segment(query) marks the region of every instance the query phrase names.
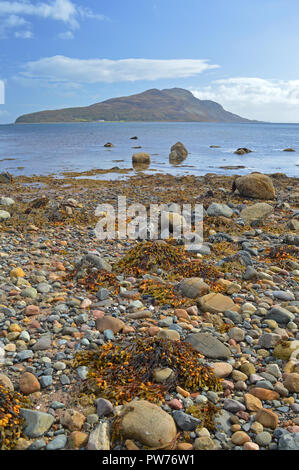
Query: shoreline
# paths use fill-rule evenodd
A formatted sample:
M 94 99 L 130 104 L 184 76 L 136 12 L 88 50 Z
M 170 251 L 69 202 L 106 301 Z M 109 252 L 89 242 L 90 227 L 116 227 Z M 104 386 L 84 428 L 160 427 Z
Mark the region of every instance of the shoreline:
M 0 222 L 0 360 L 0 384 L 29 398 L 31 413 L 22 411 L 25 422 L 21 433 L 6 445 L 17 450 L 60 450 L 91 449 L 105 451 L 163 448 L 178 450 L 288 450 L 295 445 L 299 422 L 298 360 L 290 359 L 293 345 L 299 342 L 298 178 L 276 173 L 271 178 L 276 194 L 274 199 L 249 198 L 232 191 L 235 176 L 208 174 L 203 176 L 135 175 L 122 180 L 106 180 L 71 177 L 57 178 L 53 176 L 14 177 L 12 184 L 0 184 L 0 211 L 8 212 L 10 217 Z M 147 207 L 153 203 L 203 204 L 207 213 L 204 217 L 204 249 L 196 253 L 185 253 L 179 243 L 149 243 L 144 252 L 136 239 L 98 241 L 94 233 L 96 222 L 95 209 L 100 202 L 115 205 L 119 195 L 126 196 L 128 204 L 140 203 Z M 210 382 L 191 388 L 188 375 L 180 369 L 163 392 L 165 377 L 174 364 L 148 362 L 146 388 L 138 388 L 140 370 L 128 362 L 120 370 L 116 347 L 136 347 L 141 354 L 146 344 L 158 349 L 166 341 L 168 359 L 172 340 L 183 349 L 187 339 L 193 343 L 197 356 L 188 356 L 187 369 L 210 374 Z M 96 386 L 88 372 L 92 355 L 97 353 L 114 378 L 103 387 Z M 119 396 L 125 368 L 135 378 L 137 388 L 131 398 L 139 398 L 135 414 Z M 134 433 L 130 434 L 121 413 L 131 417 Z M 113 353 L 110 366 L 105 360 L 105 351 L 111 347 Z M 150 255 L 156 264 L 145 264 Z M 182 292 L 175 286 L 185 281 Z M 211 211 L 214 203 L 220 212 Z M 96 367 L 96 377 L 101 378 Z M 152 423 L 153 412 L 157 418 Z

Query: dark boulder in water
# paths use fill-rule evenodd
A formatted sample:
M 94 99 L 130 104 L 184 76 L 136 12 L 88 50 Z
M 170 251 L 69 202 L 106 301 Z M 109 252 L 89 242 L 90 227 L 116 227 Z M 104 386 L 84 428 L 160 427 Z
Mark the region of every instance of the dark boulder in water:
M 2 172 L 1 174 L 0 172 L 0 183 L 4 184 L 8 184 L 12 183 L 12 175 L 10 173 L 6 172 Z

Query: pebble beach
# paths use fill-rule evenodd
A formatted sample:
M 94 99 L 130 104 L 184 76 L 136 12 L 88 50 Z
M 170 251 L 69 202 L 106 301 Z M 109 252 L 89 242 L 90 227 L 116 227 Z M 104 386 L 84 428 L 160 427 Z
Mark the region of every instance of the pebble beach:
M 235 450 L 299 450 L 299 207 L 298 178 L 279 173 L 267 175 L 267 184 L 263 193 L 249 181 L 250 193 L 236 183 L 236 176 L 209 174 L 202 176 L 147 175 L 140 173 L 120 181 L 73 176 L 22 176 L 0 181 L 0 420 L 2 427 L 0 446 L 1 450 L 149 450 L 153 449 L 230 451 Z M 119 195 L 125 195 L 129 204 L 140 203 L 147 206 L 152 203 L 202 204 L 204 208 L 204 242 L 201 248 L 188 253 L 178 241 L 98 240 L 94 231 L 97 220 L 95 209 L 99 203 L 116 204 Z M 135 396 L 119 395 L 120 385 L 125 386 L 122 370 L 133 366 L 113 355 L 117 349 L 150 344 L 153 349 L 174 343 L 173 354 L 187 346 L 192 353 L 187 370 L 182 371 L 174 360 L 153 361 L 148 363 L 145 380 L 138 376 L 139 370 L 129 369 L 138 383 Z M 109 351 L 111 376 L 99 367 L 89 367 L 88 357 L 104 360 L 102 353 Z M 188 369 L 196 371 L 205 369 L 210 379 L 196 386 L 189 380 Z M 169 248 L 169 256 L 150 264 L 141 264 L 158 245 L 158 253 Z M 15 423 L 9 410 L 3 411 L 3 397 L 6 393 L 12 403 L 16 396 L 21 400 L 14 410 Z M 130 263 L 130 253 L 136 254 L 136 264 Z

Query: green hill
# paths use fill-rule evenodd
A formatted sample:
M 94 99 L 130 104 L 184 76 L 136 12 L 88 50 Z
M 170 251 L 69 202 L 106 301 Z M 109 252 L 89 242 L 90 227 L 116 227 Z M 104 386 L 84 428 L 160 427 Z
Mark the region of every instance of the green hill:
M 186 90 L 177 88 L 163 90 L 153 89 L 137 94 L 125 97 L 114 98 L 85 107 L 79 107 L 42 111 L 20 116 L 15 123 L 51 123 L 74 122 L 117 121 L 149 121 L 198 122 L 250 122 L 250 121 L 227 111 L 219 104 L 213 101 L 207 100 L 200 100 L 194 97 L 192 93 Z

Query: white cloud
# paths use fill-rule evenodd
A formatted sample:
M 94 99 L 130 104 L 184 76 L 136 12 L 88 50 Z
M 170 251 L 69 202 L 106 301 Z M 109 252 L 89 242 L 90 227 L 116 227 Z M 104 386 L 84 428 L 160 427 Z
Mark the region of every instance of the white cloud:
M 280 122 L 299 122 L 299 80 L 275 80 L 247 77 L 237 77 L 213 81 L 209 86 L 194 88 L 190 90 L 198 99 L 208 99 L 219 102 L 228 110 L 235 113 L 240 114 L 251 119 Z
M 74 39 L 75 36 L 74 35 L 72 31 L 68 31 L 61 33 L 56 36 L 60 39 L 65 40 L 70 40 Z
M 10 22 L 12 18 L 18 18 L 23 21 L 26 22 L 22 17 L 35 17 L 45 19 L 49 19 L 62 22 L 68 25 L 72 30 L 80 28 L 80 20 L 85 19 L 107 20 L 108 18 L 103 15 L 94 13 L 91 9 L 77 5 L 72 0 L 52 0 L 37 2 L 30 0 L 6 1 L 0 1 L 0 37 L 4 38 L 9 28 L 16 28 L 21 25 L 16 24 L 14 25 L 5 24 Z M 15 36 L 19 38 L 23 36 Z
M 150 80 L 178 78 L 185 78 L 195 76 L 209 69 L 217 68 L 218 65 L 209 65 L 206 60 L 181 59 L 173 60 L 129 59 L 114 60 L 104 59 L 77 59 L 61 56 L 54 56 L 26 63 L 24 67 L 23 77 L 40 79 L 55 83 L 57 82 L 97 83 L 104 82 L 109 83 L 125 81 Z
M 15 32 L 15 36 L 16 38 L 27 39 L 32 39 L 34 36 L 32 32 L 28 30 L 23 30 L 25 31 L 19 31 Z
M 13 29 L 20 27 L 28 26 L 28 22 L 26 20 L 19 16 L 13 14 L 8 16 L 5 19 L 0 21 L 0 39 L 6 38 L 10 30 Z
M 24 0 L 22 1 L 0 1 L 0 14 L 1 16 L 9 14 L 23 15 L 34 16 L 62 21 L 69 24 L 74 27 L 78 27 L 78 23 L 75 16 L 78 14 L 77 7 L 69 0 L 55 0 L 51 3 L 40 2 L 35 4 L 29 1 Z

